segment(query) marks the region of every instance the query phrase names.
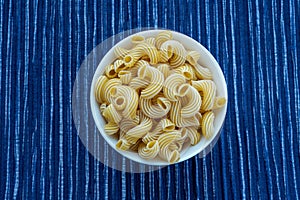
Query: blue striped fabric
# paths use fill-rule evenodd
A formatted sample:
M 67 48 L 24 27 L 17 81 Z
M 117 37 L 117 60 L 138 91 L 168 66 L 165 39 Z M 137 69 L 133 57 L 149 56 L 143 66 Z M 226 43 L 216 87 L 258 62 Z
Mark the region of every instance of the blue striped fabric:
M 193 1 L 189 0 L 172 1 L 96 0 L 65 1 L 60 0 L 0 0 L 0 180 L 0 199 L 148 199 L 300 199 L 300 96 L 299 92 L 300 70 L 300 0 L 248 0 L 244 1 L 234 0 Z M 215 56 L 223 71 L 228 84 L 228 112 L 222 135 L 211 153 L 203 159 L 196 157 L 182 163 L 170 166 L 157 171 L 143 174 L 122 173 L 105 166 L 88 153 L 78 137 L 72 118 L 72 87 L 81 64 L 90 51 L 107 38 L 122 31 L 140 27 L 156 27 L 172 29 L 183 33 L 200 42 Z

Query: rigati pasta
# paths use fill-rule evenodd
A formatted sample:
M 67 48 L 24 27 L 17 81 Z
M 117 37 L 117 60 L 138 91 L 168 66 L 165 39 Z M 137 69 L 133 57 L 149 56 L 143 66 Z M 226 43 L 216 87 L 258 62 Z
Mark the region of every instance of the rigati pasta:
M 190 145 L 196 145 L 199 141 L 213 137 L 214 131 L 214 123 L 215 117 L 214 110 L 223 107 L 226 103 L 226 98 L 217 95 L 217 88 L 214 82 L 211 71 L 197 62 L 201 59 L 200 53 L 192 49 L 188 49 L 178 41 L 174 39 L 170 31 L 162 31 L 158 35 L 150 37 L 146 37 L 139 35 L 135 35 L 131 37 L 132 48 L 122 47 L 116 47 L 114 50 L 116 58 L 112 63 L 106 66 L 104 74 L 99 77 L 95 85 L 95 98 L 99 105 L 99 109 L 107 123 L 104 127 L 106 134 L 117 138 L 116 149 L 124 151 L 135 151 L 142 159 L 154 159 L 158 157 L 171 163 L 177 162 L 180 158 L 180 154 L 185 144 Z

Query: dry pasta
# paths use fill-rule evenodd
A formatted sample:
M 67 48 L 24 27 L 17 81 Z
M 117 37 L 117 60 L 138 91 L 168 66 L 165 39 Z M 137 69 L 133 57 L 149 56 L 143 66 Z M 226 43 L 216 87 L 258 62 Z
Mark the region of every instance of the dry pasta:
M 183 44 L 173 38 L 172 31 L 161 31 L 157 36 L 150 37 L 146 37 L 137 34 L 131 37 L 132 48 L 115 47 L 114 51 L 116 58 L 112 63 L 106 66 L 104 74 L 98 78 L 95 84 L 95 98 L 99 105 L 99 109 L 104 118 L 107 122 L 104 127 L 105 133 L 110 136 L 117 137 L 116 149 L 123 151 L 135 151 L 142 159 L 154 159 L 158 157 L 170 163 L 176 163 L 180 158 L 180 153 L 186 146 L 198 144 L 203 137 L 207 139 L 211 138 L 214 134 L 214 121 L 215 119 L 214 110 L 221 108 L 226 104 L 226 98 L 221 96 L 217 96 L 217 87 L 213 81 L 213 77 L 211 71 L 197 62 L 201 59 L 199 52 L 191 49 L 186 49 Z

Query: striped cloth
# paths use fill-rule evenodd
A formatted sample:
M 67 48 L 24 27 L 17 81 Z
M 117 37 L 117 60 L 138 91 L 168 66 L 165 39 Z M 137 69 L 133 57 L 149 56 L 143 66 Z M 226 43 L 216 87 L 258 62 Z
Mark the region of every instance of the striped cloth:
M 56 0 L 0 0 L 0 171 L 0 199 L 172 199 L 300 199 L 300 96 L 299 92 L 300 72 L 300 0 L 262 0 L 215 0 L 211 1 L 173 0 L 164 1 L 158 0 L 145 1 L 123 0 L 118 1 L 94 0 Z M 173 165 L 151 173 L 139 174 L 122 173 L 105 166 L 88 153 L 78 137 L 72 118 L 72 87 L 79 67 L 88 53 L 102 41 L 115 34 L 137 27 L 160 27 L 179 31 L 193 38 L 202 44 L 215 56 L 223 71 L 228 84 L 229 99 L 227 116 L 221 136 L 213 151 L 202 159 L 197 156 L 179 164 Z

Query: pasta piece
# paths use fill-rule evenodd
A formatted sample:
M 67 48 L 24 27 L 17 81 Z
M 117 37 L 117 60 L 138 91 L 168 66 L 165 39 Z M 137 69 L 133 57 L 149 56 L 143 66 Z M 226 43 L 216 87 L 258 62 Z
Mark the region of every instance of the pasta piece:
M 159 50 L 160 58 L 160 62 L 168 62 L 169 60 L 173 55 L 173 47 L 170 45 L 168 45 L 162 49 Z
M 190 65 L 186 63 L 187 64 L 182 65 L 184 66 L 179 67 L 174 70 L 175 73 L 178 73 L 184 76 L 186 80 L 196 80 L 196 75 L 193 67 Z
M 120 133 L 124 133 L 124 137 L 126 133 L 131 129 L 138 125 L 138 122 L 132 119 L 122 119 L 120 123 L 119 122 L 120 129 Z M 120 136 L 121 138 L 121 135 Z
M 197 78 L 201 80 L 212 80 L 213 78 L 211 71 L 209 69 L 202 66 L 197 63 L 196 63 L 194 67 Z
M 200 53 L 196 51 L 189 51 L 187 54 L 186 60 L 193 66 L 195 66 L 200 57 Z
M 145 143 L 147 143 L 154 140 L 157 140 L 160 134 L 164 132 L 168 132 L 176 130 L 175 129 L 175 124 L 168 119 L 163 119 L 159 121 L 159 122 L 151 132 L 149 132 L 143 137 L 142 141 Z M 153 126 L 154 128 L 154 125 Z
M 175 68 L 181 66 L 185 63 L 186 59 L 186 51 L 183 45 L 179 42 L 175 40 L 169 40 L 165 42 L 161 45 L 161 50 L 167 51 L 166 50 L 170 47 L 168 47 L 169 45 L 172 46 L 173 50 L 173 55 L 169 60 L 171 66 Z
M 100 76 L 97 81 L 95 85 L 95 91 L 96 101 L 99 103 L 101 103 L 105 101 L 104 99 L 104 95 L 103 91 L 106 83 L 108 80 L 109 79 L 105 76 Z
M 106 76 L 111 79 L 111 78 L 115 78 L 117 75 L 117 73 L 114 68 L 114 65 L 108 65 L 107 67 L 106 65 L 105 72 Z
M 136 91 L 130 87 L 128 86 L 118 86 L 114 87 L 112 92 L 111 92 L 113 97 L 122 96 L 124 96 L 126 100 L 126 105 L 123 111 L 122 110 L 122 115 L 124 118 L 128 118 L 132 119 L 136 117 L 136 113 L 138 105 L 138 95 Z
M 109 103 L 109 105 L 112 101 L 111 94 L 111 89 L 114 87 L 122 84 L 120 80 L 121 79 L 115 78 L 113 79 L 109 79 L 104 86 L 104 87 L 101 92 L 103 94 L 102 98 L 103 97 L 104 102 Z M 103 90 L 103 93 L 102 92 Z
M 114 124 L 118 124 L 121 121 L 122 117 L 111 103 L 103 112 L 103 116 L 105 117 L 106 121 L 116 123 Z
M 157 69 L 164 75 L 164 79 L 166 79 L 170 74 L 170 69 L 168 64 L 161 64 L 157 66 Z
M 161 46 L 161 45 L 168 40 L 171 40 L 173 38 L 172 33 L 173 32 L 169 31 L 165 30 L 167 31 L 163 31 L 158 34 L 156 38 L 156 46 L 159 50 Z
M 117 96 L 117 98 L 116 96 L 112 102 L 113 106 L 117 109 L 116 110 L 120 111 L 124 110 L 127 104 L 127 99 L 123 96 Z
M 202 102 L 200 111 L 203 112 L 205 112 L 209 110 L 212 110 L 214 103 L 214 102 L 216 95 L 216 86 L 214 82 L 210 80 L 201 80 L 199 81 L 192 81 L 192 86 L 199 91 L 202 97 Z
M 215 98 L 213 108 L 211 109 L 218 109 L 223 107 L 226 103 L 226 98 L 224 97 L 219 97 L 219 96 Z
M 172 105 L 170 111 L 170 120 L 178 127 L 183 127 L 194 126 L 198 127 L 200 125 L 199 122 L 197 114 L 194 115 L 194 116 L 186 118 L 183 118 L 181 115 L 181 105 L 180 101 L 176 101 L 178 102 L 172 102 Z
M 114 63 L 114 70 L 117 74 L 118 73 L 122 70 L 126 69 L 126 67 L 123 60 L 116 60 Z
M 116 144 L 116 148 L 119 150 L 121 150 L 125 151 L 129 149 L 131 145 L 126 139 L 122 138 L 118 140 Z
M 139 156 L 145 159 L 152 159 L 156 157 L 158 155 L 160 148 L 158 141 L 152 141 L 146 144 L 148 145 L 143 144 L 145 143 L 141 143 L 138 149 L 138 152 Z
M 104 113 L 102 112 L 106 109 L 107 105 L 106 103 L 102 103 L 99 108 L 101 113 Z
M 206 139 L 208 139 L 212 137 L 214 133 L 214 123 L 213 125 L 215 117 L 213 112 L 211 111 L 207 111 L 209 112 L 204 113 L 202 120 L 201 128 L 202 132 L 202 133 Z
M 199 112 L 199 108 L 201 107 L 202 100 L 200 95 L 196 89 L 188 84 L 183 84 L 185 85 L 180 86 L 178 90 L 178 94 L 181 95 L 181 93 L 182 93 L 186 92 L 185 96 L 186 96 L 188 101 L 186 105 L 182 107 L 181 112 L 181 116 L 184 118 L 192 117 L 193 116 L 197 113 Z M 181 92 L 182 89 L 185 92 Z M 189 89 L 184 89 L 187 88 Z M 188 87 L 185 87 L 186 86 Z
M 201 134 L 198 132 L 197 128 L 193 127 L 185 127 L 185 128 L 187 132 L 187 136 L 189 139 L 191 145 L 195 145 L 199 142 L 201 138 Z
M 163 92 L 166 98 L 167 98 L 171 101 L 178 101 L 177 97 L 176 96 L 177 90 L 179 86 L 185 83 L 185 79 L 182 75 L 178 74 L 173 74 L 168 77 L 167 78 L 164 83 Z
M 157 118 L 161 118 L 166 115 L 169 111 L 171 107 L 171 103 L 168 99 L 163 97 L 159 97 L 158 99 L 157 97 L 157 104 L 152 104 L 152 100 L 151 99 L 147 99 L 141 98 L 140 101 L 140 108 L 145 115 L 149 117 L 154 119 Z
M 112 135 L 118 132 L 119 131 L 119 127 L 118 124 L 117 124 L 113 122 L 108 122 L 104 127 L 105 133 L 108 135 Z
M 134 78 L 133 78 L 129 84 L 130 87 L 136 90 L 143 88 L 145 88 L 151 83 L 147 80 L 144 80 L 138 77 Z
M 118 75 L 118 78 L 119 76 L 121 83 L 122 81 L 122 84 L 128 85 L 130 82 L 132 78 L 131 73 L 130 71 L 120 71 Z
M 178 150 L 173 150 L 169 149 L 169 146 L 181 137 L 181 133 L 178 131 L 174 131 L 166 133 L 160 135 L 159 139 L 158 137 L 158 141 L 160 148 L 159 155 L 162 159 L 166 160 L 170 163 L 172 163 L 177 162 L 180 158 L 180 154 Z
M 114 50 L 114 52 L 117 57 L 124 58 L 129 52 L 130 51 L 121 47 L 116 47 Z
M 149 43 L 145 43 L 147 42 L 139 44 L 135 47 L 140 51 L 138 52 L 142 52 L 144 53 L 140 56 L 146 55 L 148 56 L 150 60 L 150 64 L 157 64 L 159 60 L 159 55 L 158 51 L 155 46 Z
M 151 38 L 148 38 L 144 41 L 147 43 L 155 47 L 156 41 L 157 40 L 153 37 L 149 37 Z
M 137 35 L 135 35 L 131 37 L 131 41 L 133 44 L 137 44 L 142 43 L 146 40 L 145 39 L 143 36 Z
M 143 117 L 140 124 L 135 127 L 131 129 L 126 133 L 125 137 L 130 144 L 135 144 L 137 140 L 143 137 L 149 132 L 152 127 L 152 121 L 151 119 L 147 117 Z
M 152 98 L 160 92 L 163 86 L 164 78 L 163 74 L 157 69 L 153 67 L 147 66 L 143 66 L 139 69 L 138 74 L 138 76 L 140 79 L 149 80 L 149 84 L 146 88 L 141 91 L 141 93 L 140 97 L 146 99 L 150 99 Z
M 143 144 L 144 144 L 140 138 L 136 143 L 131 145 L 129 149 L 137 152 L 140 145 Z

